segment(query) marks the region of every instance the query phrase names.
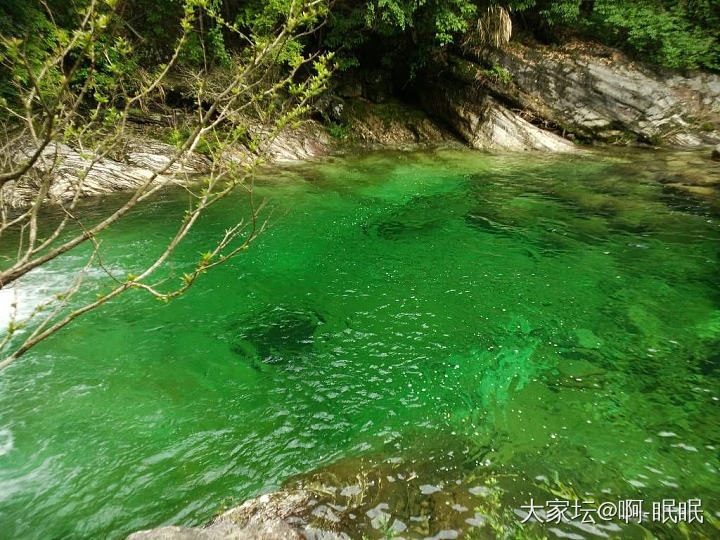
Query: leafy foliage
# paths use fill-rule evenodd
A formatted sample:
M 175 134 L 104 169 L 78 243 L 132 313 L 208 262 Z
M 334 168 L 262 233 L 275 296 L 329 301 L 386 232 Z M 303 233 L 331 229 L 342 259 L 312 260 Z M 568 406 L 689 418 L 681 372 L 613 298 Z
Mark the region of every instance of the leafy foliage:
M 544 26 L 547 34 L 558 36 L 573 34 L 592 39 L 633 52 L 643 59 L 671 68 L 703 68 L 720 71 L 720 0 L 518 0 L 507 3 L 518 12 L 529 17 L 532 25 Z
M 596 0 L 591 21 L 592 29 L 607 42 L 628 47 L 646 55 L 653 61 L 664 66 L 676 68 L 693 68 L 704 67 L 712 69 L 720 69 L 720 45 L 717 40 L 720 27 L 720 5 L 714 0 L 707 0 L 696 2 L 670 2 L 659 0 L 649 0 L 633 2 L 619 2 L 612 0 Z
M 131 289 L 142 289 L 163 302 L 183 294 L 201 275 L 241 254 L 266 227 L 260 216 L 263 206 L 249 197 L 249 213 L 241 213 L 192 268 L 173 283 L 151 277 L 164 266 L 204 211 L 240 188 L 252 194 L 254 170 L 269 156 L 272 142 L 286 126 L 295 126 L 310 109 L 310 103 L 325 89 L 333 69 L 332 54 L 304 54 L 304 38 L 312 34 L 325 12 L 325 0 L 279 0 L 280 10 L 271 14 L 275 24 L 267 25 L 228 16 L 221 0 L 170 0 L 162 31 L 147 32 L 147 19 L 136 20 L 132 7 L 137 7 L 141 16 L 162 9 L 142 0 L 36 0 L 8 0 L 2 6 L 0 62 L 3 83 L 0 110 L 0 236 L 6 231 L 18 245 L 16 255 L 0 260 L 0 289 L 8 286 L 49 261 L 89 244 L 94 248 L 84 268 L 49 298 L 22 310 L 13 304 L 9 329 L 0 335 L 0 370 L 28 350 L 81 316 Z M 97 235 L 122 218 L 141 201 L 185 177 L 184 170 L 173 165 L 186 162 L 194 152 L 206 154 L 208 166 L 202 182 L 188 184 L 189 202 L 175 233 L 152 262 L 122 278 L 99 261 Z M 128 195 L 121 204 L 76 226 L 75 208 L 83 195 L 93 192 L 92 184 L 105 174 L 99 163 L 125 156 L 126 146 L 134 137 L 127 125 L 136 111 L 166 105 L 168 88 L 194 107 L 190 114 L 172 115 L 173 128 L 166 138 L 177 147 L 163 164 L 147 164 L 148 173 L 128 184 Z M 110 287 L 97 289 L 95 301 L 81 294 L 75 304 L 68 303 L 83 286 L 87 270 L 97 264 L 110 280 Z M 54 222 L 39 222 L 47 207 L 61 201 L 65 216 Z M 72 179 L 62 184 L 61 168 L 70 163 Z M 238 161 L 225 159 L 229 148 L 241 155 Z M 180 77 L 183 89 L 175 89 L 170 77 Z M 20 199 L 20 211 L 13 205 Z
M 372 0 L 366 3 L 358 3 L 350 1 L 341 1 L 334 5 L 329 18 L 329 31 L 324 40 L 324 45 L 339 53 L 339 63 L 341 67 L 352 67 L 358 65 L 362 57 L 371 58 L 385 67 L 403 66 L 414 72 L 420 67 L 428 54 L 440 47 L 451 44 L 470 27 L 477 9 L 476 3 L 471 0 L 429 0 L 423 1 L 401 0 Z
M 476 29 L 484 14 L 496 6 L 503 7 L 512 14 L 514 24 L 544 39 L 560 40 L 575 35 L 622 48 L 646 60 L 671 68 L 703 68 L 720 71 L 720 0 L 454 0 L 448 1 L 372 0 L 366 3 L 341 0 L 333 8 L 325 43 L 331 50 L 339 50 L 346 65 L 353 66 L 362 61 L 383 62 L 386 66 L 421 65 L 426 56 L 442 47 L 468 39 L 467 31 Z
M 482 24 L 483 16 L 499 6 L 511 13 L 513 26 L 531 32 L 542 39 L 560 40 L 573 36 L 585 37 L 625 49 L 642 59 L 673 68 L 703 68 L 720 71 L 720 0 L 367 0 L 336 0 L 326 12 L 327 23 L 321 32 L 290 40 L 279 50 L 275 60 L 281 66 L 294 66 L 309 49 L 337 51 L 336 61 L 340 68 L 351 68 L 361 63 L 405 70 L 410 75 L 418 71 L 429 56 L 443 47 L 463 44 Z M 93 84 L 102 89 L 119 68 L 135 73 L 142 66 L 155 66 L 166 62 L 183 32 L 179 22 L 192 10 L 192 31 L 186 37 L 178 63 L 194 67 L 216 65 L 231 67 L 233 54 L 241 54 L 249 40 L 257 41 L 274 34 L 285 21 L 294 0 L 98 0 L 108 16 L 108 33 L 113 39 L 99 40 L 96 47 L 98 69 Z M 21 39 L 26 58 L 37 67 L 47 55 L 68 41 L 70 29 L 75 28 L 90 0 L 67 2 L 63 0 L 4 0 L 0 5 L 0 35 L 4 37 L 0 50 L 4 58 L 13 51 L 7 38 Z M 28 77 L 21 71 L 9 73 L 0 69 L 0 96 L 10 96 L 13 77 Z M 75 84 L 82 84 L 89 73 L 80 67 Z M 60 79 L 62 66 L 56 66 L 56 79 Z
M 490 69 L 484 69 L 482 72 L 483 76 L 493 80 L 507 85 L 511 82 L 513 78 L 511 73 L 508 70 L 497 64 L 493 64 Z

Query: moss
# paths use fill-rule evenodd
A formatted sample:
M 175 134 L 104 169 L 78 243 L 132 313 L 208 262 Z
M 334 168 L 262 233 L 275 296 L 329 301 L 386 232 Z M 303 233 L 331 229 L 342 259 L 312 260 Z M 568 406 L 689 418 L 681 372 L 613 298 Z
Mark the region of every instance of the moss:
M 451 74 L 457 79 L 463 82 L 469 83 L 473 83 L 479 80 L 482 76 L 482 70 L 476 63 L 457 57 L 453 57 L 451 60 Z
M 338 123 L 336 122 L 332 122 L 326 126 L 327 133 L 334 138 L 341 140 L 346 140 L 349 138 L 352 127 L 352 123 L 350 122 Z
M 631 131 L 623 131 L 618 134 L 609 140 L 608 139 L 609 144 L 626 146 L 639 141 L 637 134 Z M 651 142 L 652 146 L 656 146 L 660 143 Z
M 353 119 L 363 120 L 371 116 L 378 118 L 382 123 L 385 128 L 390 128 L 393 124 L 400 123 L 406 124 L 426 120 L 428 116 L 422 111 L 395 100 L 390 100 L 386 102 L 377 104 L 369 102 L 365 100 L 358 99 L 349 103 L 347 107 L 349 122 Z
M 480 72 L 483 76 L 496 82 L 500 82 L 505 85 L 511 84 L 513 78 L 512 74 L 508 70 L 498 64 L 494 64 L 490 69 L 485 69 Z
M 653 146 L 661 146 L 663 142 L 662 136 L 658 135 L 654 135 L 649 138 L 649 143 Z

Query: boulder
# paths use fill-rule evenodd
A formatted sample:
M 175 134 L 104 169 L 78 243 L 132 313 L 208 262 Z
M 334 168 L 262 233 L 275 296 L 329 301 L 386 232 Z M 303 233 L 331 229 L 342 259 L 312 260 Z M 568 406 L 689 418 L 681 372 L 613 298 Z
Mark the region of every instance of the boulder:
M 542 129 L 525 120 L 517 114 L 491 99 L 478 117 L 477 126 L 468 139 L 471 145 L 475 148 L 486 150 L 529 151 L 566 152 L 575 150 L 573 144 L 553 133 Z
M 711 158 L 715 161 L 720 161 L 720 144 L 719 144 L 712 150 L 711 154 Z
M 305 540 L 301 535 L 287 524 L 279 520 L 275 520 L 257 525 L 249 525 L 245 527 L 238 527 L 228 524 L 209 525 L 205 528 L 187 528 L 172 526 L 137 532 L 129 536 L 127 540 L 235 540 L 239 539 L 250 540 Z
M 446 75 L 438 74 L 428 78 L 429 82 L 422 86 L 420 94 L 423 105 L 431 114 L 442 119 L 473 148 L 494 151 L 527 151 L 570 152 L 575 150 L 575 146 L 570 142 L 555 134 L 532 124 L 496 100 L 477 84 L 471 84 Z
M 663 142 L 688 147 L 720 142 L 719 133 L 703 130 L 697 119 L 717 120 L 720 110 L 720 75 L 700 73 L 687 77 L 672 73 L 659 74 L 616 55 L 611 58 L 595 56 L 583 50 L 564 51 L 536 45 L 530 48 L 515 43 L 511 49 L 486 51 L 479 60 L 480 64 L 501 66 L 508 72 L 509 84 L 485 84 L 495 97 L 584 137 L 611 142 L 626 142 L 628 138 L 655 143 Z
M 63 202 L 74 198 L 79 189 L 80 197 L 85 197 L 113 192 L 137 189 L 156 174 L 156 181 L 181 182 L 192 176 L 201 174 L 209 169 L 209 160 L 197 154 L 185 153 L 171 164 L 172 159 L 177 150 L 174 146 L 154 140 L 133 135 L 119 145 L 111 155 L 101 156 L 89 150 L 81 151 L 63 143 L 50 142 L 43 150 L 31 169 L 19 179 L 2 186 L 2 196 L 6 203 L 15 208 L 21 208 L 27 205 L 36 197 L 42 182 L 48 177 L 52 179 L 47 189 L 47 199 L 53 202 Z M 16 140 L 16 150 L 10 161 L 14 163 L 20 163 L 30 158 L 36 151 L 37 147 L 29 139 Z

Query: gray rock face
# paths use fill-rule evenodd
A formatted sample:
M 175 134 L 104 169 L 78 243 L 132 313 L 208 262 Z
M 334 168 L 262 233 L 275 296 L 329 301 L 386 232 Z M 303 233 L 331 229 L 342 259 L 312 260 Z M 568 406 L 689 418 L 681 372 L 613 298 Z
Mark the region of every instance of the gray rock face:
M 202 173 L 207 169 L 207 161 L 198 156 L 192 155 L 183 156 L 168 168 L 176 149 L 168 144 L 139 140 L 124 147 L 127 154 L 121 161 L 86 152 L 82 153 L 64 144 L 52 143 L 46 146 L 31 170 L 17 181 L 11 182 L 3 186 L 2 193 L 4 200 L 14 207 L 22 207 L 37 196 L 41 180 L 51 173 L 52 179 L 46 196 L 50 201 L 61 202 L 73 198 L 78 190 L 82 197 L 138 188 L 157 172 L 164 172 L 156 177 L 157 181 L 181 179 L 186 176 Z M 28 142 L 22 144 L 12 160 L 19 163 L 29 158 L 35 151 L 35 147 Z
M 487 91 L 474 81 L 468 82 L 455 77 L 450 72 L 432 76 L 433 82 L 426 85 L 420 93 L 424 107 L 432 114 L 444 120 L 450 126 L 473 148 L 485 150 L 569 152 L 575 150 L 574 145 L 568 141 L 527 121 L 488 95 Z
M 491 91 L 503 99 L 523 107 L 563 128 L 582 136 L 615 142 L 631 133 L 642 140 L 688 146 L 693 146 L 720 141 L 720 133 L 700 129 L 698 119 L 709 121 L 709 125 L 720 120 L 720 77 L 713 74 L 698 74 L 692 77 L 673 76 L 664 77 L 625 61 L 590 56 L 581 52 L 567 53 L 540 47 L 527 48 L 515 44 L 512 50 L 487 52 L 482 60 L 489 65 L 500 65 L 512 75 L 512 83 L 507 85 L 494 85 Z
M 161 170 L 169 165 L 176 149 L 171 145 L 144 137 L 129 141 L 126 147 L 126 151 L 122 161 L 132 166 L 157 171 Z M 181 159 L 170 165 L 167 172 L 174 174 L 180 173 L 193 174 L 200 174 L 208 171 L 210 167 L 209 160 L 203 156 L 195 153 L 186 153 Z
M 486 108 L 478 119 L 478 123 L 470 141 L 474 148 L 490 150 L 496 149 L 516 151 L 529 151 L 568 152 L 575 149 L 572 143 L 552 133 L 537 127 L 492 99 L 489 99 Z
M 269 157 L 272 161 L 281 162 L 312 159 L 326 154 L 330 143 L 327 135 L 324 129 L 315 122 L 307 122 L 298 130 L 281 132 L 273 141 L 269 149 Z
M 176 147 L 148 137 L 139 129 L 128 130 L 126 141 L 110 156 L 100 157 L 88 151 L 83 152 L 61 143 L 49 143 L 30 171 L 17 181 L 10 182 L 2 187 L 1 195 L 6 203 L 15 208 L 26 207 L 37 195 L 43 178 L 51 173 L 52 177 L 46 198 L 53 203 L 71 200 L 79 189 L 80 197 L 86 197 L 136 189 L 158 172 L 155 182 L 184 183 L 210 170 L 211 164 L 209 159 L 197 153 L 186 153 L 171 164 L 177 152 Z M 271 141 L 267 148 L 268 158 L 272 161 L 286 161 L 306 159 L 322 155 L 327 151 L 327 139 L 322 128 L 315 123 L 309 123 L 302 132 L 286 130 Z M 13 163 L 21 163 L 34 154 L 36 147 L 29 141 L 18 141 L 19 148 L 11 158 Z M 238 162 L 250 161 L 251 152 L 237 144 L 237 148 L 227 151 L 226 159 Z

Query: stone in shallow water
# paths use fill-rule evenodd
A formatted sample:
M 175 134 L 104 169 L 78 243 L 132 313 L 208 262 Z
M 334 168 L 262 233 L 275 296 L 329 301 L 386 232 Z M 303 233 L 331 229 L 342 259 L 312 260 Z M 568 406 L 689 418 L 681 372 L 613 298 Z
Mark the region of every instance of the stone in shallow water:
M 371 235 L 374 233 L 377 237 L 387 240 L 400 240 L 413 239 L 424 235 L 431 234 L 439 227 L 445 223 L 445 219 L 442 215 L 442 210 L 445 200 L 440 196 L 431 197 L 423 196 L 416 196 L 383 218 L 363 226 L 364 233 Z
M 315 332 L 320 325 L 324 323 L 324 318 L 314 311 L 307 309 L 290 309 L 282 307 L 278 307 L 259 315 L 250 317 L 231 327 L 232 336 L 231 349 L 238 355 L 251 358 L 255 367 L 259 367 L 260 363 L 269 364 L 279 364 L 309 353 L 313 348 Z
M 126 540 L 228 540 L 232 539 L 257 540 L 299 540 L 305 538 L 287 524 L 279 520 L 259 525 L 251 525 L 244 527 L 235 527 L 231 525 L 211 525 L 206 528 L 185 528 L 173 526 L 137 532 L 129 536 Z
M 376 236 L 386 240 L 402 240 L 415 238 L 429 233 L 434 230 L 437 225 L 436 221 L 416 220 L 406 219 L 406 216 L 399 215 L 397 219 L 390 219 L 377 223 L 374 227 Z
M 575 329 L 575 334 L 577 339 L 577 343 L 579 347 L 587 349 L 597 349 L 601 347 L 603 343 L 601 339 L 590 329 L 583 328 Z
M 250 500 L 225 512 L 203 527 L 184 528 L 180 527 L 167 527 L 137 532 L 130 535 L 126 540 L 228 540 L 232 539 L 255 540 L 303 540 L 308 539 L 341 540 L 348 539 L 347 535 L 323 531 L 308 525 L 304 518 L 299 516 L 314 504 L 314 495 L 309 492 L 299 490 L 267 494 Z
M 396 240 L 406 235 L 410 235 L 421 231 L 420 227 L 405 224 L 398 220 L 390 220 L 378 224 L 376 228 L 376 233 L 378 237 L 390 240 Z
M 476 229 L 493 234 L 504 235 L 509 235 L 514 231 L 513 227 L 500 222 L 483 214 L 482 210 L 478 209 L 467 213 L 464 217 L 465 223 L 469 226 Z

